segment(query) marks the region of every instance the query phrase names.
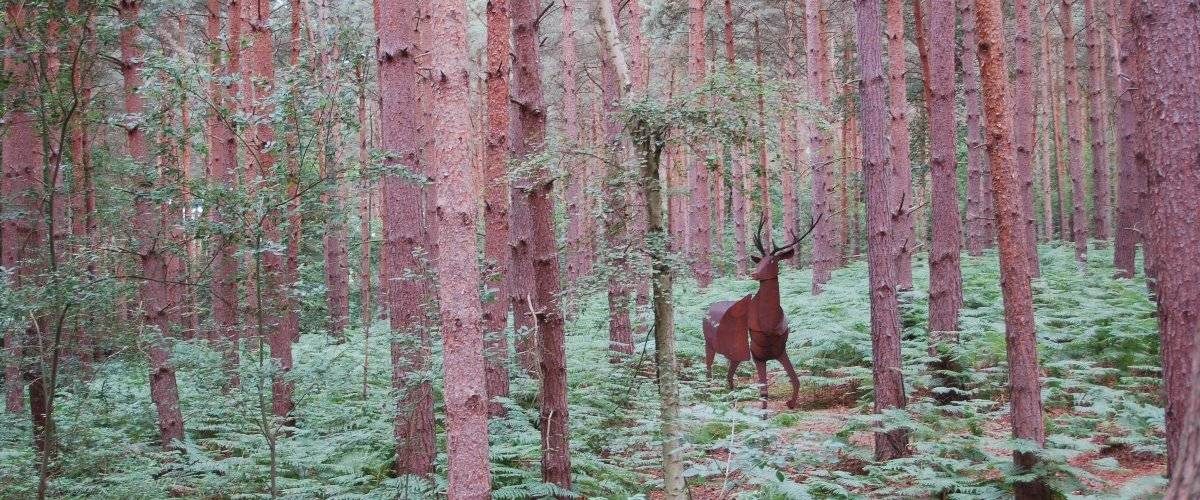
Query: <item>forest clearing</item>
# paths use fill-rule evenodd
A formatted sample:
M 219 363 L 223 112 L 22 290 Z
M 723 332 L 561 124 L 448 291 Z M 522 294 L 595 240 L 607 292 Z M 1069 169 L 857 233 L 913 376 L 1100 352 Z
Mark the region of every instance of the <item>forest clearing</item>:
M 0 321 L 5 409 L 0 414 L 0 498 L 728 499 L 923 498 L 935 499 L 1200 498 L 1200 9 L 1190 0 L 2 0 L 0 108 Z

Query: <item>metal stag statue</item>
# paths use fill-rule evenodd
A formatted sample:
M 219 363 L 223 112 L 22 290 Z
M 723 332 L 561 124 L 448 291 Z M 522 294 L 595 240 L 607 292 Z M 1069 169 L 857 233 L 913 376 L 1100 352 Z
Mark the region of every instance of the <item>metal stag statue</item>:
M 785 350 L 790 328 L 780 305 L 779 262 L 791 257 L 797 247 L 813 230 L 821 219 L 819 215 L 803 234 L 782 247 L 773 246 L 769 253 L 763 247 L 761 236 L 763 225 L 761 220 L 754 237 L 754 244 L 760 255 L 750 258 L 757 266 L 751 277 L 759 282 L 759 292 L 736 301 L 724 301 L 711 304 L 703 326 L 705 341 L 707 375 L 711 379 L 713 362 L 716 354 L 722 354 L 730 363 L 726 379 L 729 389 L 733 389 L 733 378 L 741 362 L 753 359 L 756 367 L 763 409 L 767 409 L 767 392 L 766 362 L 777 359 L 789 376 L 793 393 L 787 404 L 788 408 L 796 408 L 798 401 L 799 380 Z

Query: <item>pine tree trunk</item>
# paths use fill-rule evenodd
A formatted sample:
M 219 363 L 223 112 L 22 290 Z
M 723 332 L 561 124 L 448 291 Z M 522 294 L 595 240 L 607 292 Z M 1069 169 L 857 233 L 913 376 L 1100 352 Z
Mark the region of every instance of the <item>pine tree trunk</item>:
M 890 205 L 895 223 L 892 235 L 896 242 L 896 287 L 901 290 L 913 289 L 912 256 L 916 243 L 912 215 L 908 208 L 917 204 L 913 201 L 910 156 L 910 146 L 911 140 L 909 128 L 906 72 L 907 68 L 903 0 L 887 0 L 886 6 L 887 24 L 888 92 L 890 104 L 889 151 L 889 161 L 892 172 Z
M 768 247 L 772 246 L 774 221 L 770 185 L 770 169 L 767 145 L 767 132 L 765 116 L 765 92 L 758 92 L 757 98 L 758 124 L 759 137 L 757 138 L 758 154 L 758 178 L 759 182 L 758 191 L 760 197 L 759 204 L 759 219 L 764 222 L 761 236 L 763 245 Z M 760 89 L 765 88 L 763 75 L 764 71 L 762 60 L 762 43 L 759 24 L 756 20 L 754 25 L 755 37 L 755 61 L 757 72 L 756 78 Z
M 1069 0 L 1061 0 L 1058 17 L 1062 34 L 1062 40 L 1067 119 L 1069 170 L 1072 188 L 1072 199 L 1073 207 L 1071 220 L 1076 259 L 1081 267 L 1086 267 L 1088 223 L 1085 212 L 1085 183 L 1083 167 L 1083 127 L 1082 106 L 1078 78 L 1075 32 L 1072 10 L 1073 2 Z
M 1038 255 L 1033 189 L 1033 152 L 1035 116 L 1035 106 L 1032 81 L 1033 63 L 1032 28 L 1030 0 L 1014 0 L 1015 21 L 1014 50 L 1016 63 L 1013 81 L 1014 91 L 1014 117 L 1015 167 L 1020 189 L 1022 215 L 1024 219 L 1024 246 L 1030 263 L 1029 270 L 1032 277 L 1040 277 L 1040 266 Z
M 796 104 L 796 96 L 789 91 L 782 96 L 784 105 L 780 118 L 780 125 L 783 147 L 783 160 L 780 165 L 780 173 L 783 201 L 783 219 L 781 230 L 786 237 L 799 231 L 800 218 L 798 205 L 796 176 L 801 160 L 799 114 L 794 111 Z M 795 40 L 796 31 L 794 7 L 790 1 L 785 1 L 784 6 L 785 29 L 784 40 L 785 49 L 784 76 L 788 85 L 799 86 L 797 68 Z M 798 248 L 793 258 L 787 259 L 793 267 L 799 268 L 801 260 Z
M 1041 180 L 1043 211 L 1043 241 L 1049 243 L 1055 238 L 1054 222 L 1062 215 L 1055 213 L 1054 193 L 1052 180 L 1055 160 L 1054 149 L 1053 120 L 1056 98 L 1052 93 L 1052 74 L 1050 67 L 1051 54 L 1049 45 L 1048 24 L 1049 13 L 1052 7 L 1049 2 L 1043 2 L 1040 14 L 1042 35 L 1041 39 L 1040 78 L 1039 87 L 1040 91 L 1039 122 L 1038 132 L 1043 174 Z
M 432 388 L 426 379 L 429 368 L 429 341 L 424 306 L 430 295 L 422 275 L 426 269 L 415 253 L 426 251 L 429 244 L 424 210 L 421 204 L 422 188 L 403 175 L 388 172 L 382 179 L 381 212 L 384 239 L 381 254 L 381 289 L 391 328 L 398 338 L 392 342 L 391 355 L 393 388 L 399 396 L 394 432 L 397 447 L 396 473 L 402 474 L 428 475 L 432 473 L 436 450 L 435 445 Z M 423 127 L 415 57 L 420 53 L 417 0 L 376 0 L 376 24 L 379 36 L 376 56 L 379 62 L 381 147 L 385 154 L 385 167 L 406 166 L 412 175 L 422 175 Z
M 1134 32 L 1127 27 L 1121 31 L 1117 44 L 1118 62 L 1113 69 L 1118 82 L 1117 117 L 1116 121 L 1118 152 L 1117 228 L 1115 233 L 1114 262 L 1118 277 L 1131 278 L 1135 275 L 1135 264 L 1138 242 L 1144 243 L 1140 230 L 1144 228 L 1141 201 L 1139 195 L 1144 179 L 1139 173 L 1136 160 L 1141 144 L 1134 140 L 1137 122 L 1137 111 L 1134 107 L 1133 95 L 1137 82 L 1136 68 L 1140 54 L 1134 44 Z M 1129 19 L 1132 0 L 1111 0 L 1114 14 L 1109 17 L 1115 31 L 1117 24 L 1125 24 Z
M 1108 122 L 1107 115 L 1111 109 L 1108 103 L 1104 65 L 1104 45 L 1101 40 L 1101 14 L 1096 7 L 1096 0 L 1084 0 L 1085 43 L 1088 52 L 1089 70 L 1089 110 L 1088 121 L 1091 141 L 1093 200 L 1093 236 L 1102 244 L 1106 244 L 1111 235 L 1111 210 L 1107 136 Z
M 698 283 L 702 287 L 710 286 L 713 278 L 713 267 L 710 254 L 712 244 L 711 225 L 712 212 L 709 190 L 710 183 L 706 149 L 701 144 L 690 148 L 688 159 L 689 184 L 691 192 L 691 201 L 689 213 L 689 256 L 692 261 L 692 268 Z M 704 82 L 706 72 L 705 7 L 705 0 L 688 0 L 688 24 L 689 28 L 688 43 L 688 71 L 691 84 L 694 89 Z
M 285 146 L 286 180 L 285 201 L 287 226 L 283 281 L 282 286 L 288 291 L 282 305 L 281 334 L 295 342 L 299 340 L 299 304 L 293 300 L 289 290 L 294 289 L 299 279 L 299 256 L 301 243 L 303 218 L 300 209 L 299 177 L 300 173 L 300 130 L 298 102 L 300 98 L 294 80 L 290 80 L 286 91 L 290 97 L 285 105 L 286 123 L 284 134 Z M 299 70 L 300 32 L 303 9 L 300 0 L 290 0 L 289 58 L 288 63 L 291 70 Z M 327 170 L 323 110 L 318 110 L 316 120 L 317 136 L 315 142 L 320 175 L 326 178 Z M 335 311 L 330 309 L 330 326 L 331 332 L 341 326 L 333 317 Z M 330 264 L 328 248 L 325 244 L 325 263 L 327 272 Z M 322 195 L 322 205 L 327 205 L 329 201 L 328 195 Z M 330 288 L 328 292 L 330 297 L 336 292 Z M 333 213 L 338 214 L 336 208 Z
M 584 157 L 573 157 L 567 181 L 565 200 L 568 222 L 566 235 L 567 243 L 567 267 L 566 276 L 569 283 L 574 283 L 591 271 L 591 263 L 586 257 L 587 235 L 584 230 L 586 220 L 592 216 L 586 211 L 585 188 L 588 181 L 586 174 L 588 160 Z M 563 89 L 562 100 L 562 112 L 564 124 L 564 139 L 573 147 L 582 147 L 579 119 L 579 94 L 577 78 L 578 55 L 576 50 L 575 27 L 575 0 L 563 0 L 562 5 L 562 35 L 560 44 L 561 78 Z
M 1138 139 L 1145 154 L 1138 159 L 1147 166 L 1150 204 L 1148 234 L 1157 267 L 1155 279 L 1166 407 L 1168 465 L 1173 482 L 1168 496 L 1184 498 L 1197 487 L 1195 464 L 1200 438 L 1196 436 L 1195 414 L 1187 414 L 1195 373 L 1200 373 L 1192 364 L 1200 323 L 1200 263 L 1193 247 L 1200 238 L 1200 226 L 1195 222 L 1200 210 L 1200 93 L 1200 56 L 1194 41 L 1200 39 L 1200 15 L 1193 6 L 1164 0 L 1133 1 L 1132 20 L 1140 53 L 1135 73 L 1138 79 L 1135 106 L 1143 120 Z
M 510 148 L 508 140 L 510 107 L 509 102 L 510 45 L 511 23 L 506 0 L 490 0 L 487 4 L 487 67 L 486 77 L 487 103 L 487 133 L 484 180 L 485 260 L 487 266 L 484 273 L 485 286 L 496 291 L 484 300 L 483 317 L 489 414 L 500 415 L 505 413 L 503 405 L 496 401 L 495 397 L 507 397 L 509 390 L 509 381 L 507 368 L 508 348 L 505 331 L 507 323 L 509 301 L 507 300 L 505 282 L 509 274 L 508 223 L 509 187 L 507 181 Z
M 4 68 L 8 83 L 4 93 L 5 104 L 13 106 L 5 110 L 5 129 L 2 135 L 2 174 L 0 178 L 0 195 L 5 201 L 5 208 L 15 207 L 26 217 L 6 217 L 0 223 L 0 267 L 16 270 L 9 286 L 16 290 L 34 275 L 35 256 L 42 242 L 42 207 L 41 200 L 42 148 L 28 104 L 33 102 L 33 74 L 26 61 L 26 55 L 16 33 L 16 29 L 27 29 L 27 11 L 22 3 L 12 2 L 7 7 L 6 20 L 10 29 L 6 30 Z M 6 412 L 17 414 L 25 409 L 24 397 L 25 385 L 22 379 L 23 344 L 29 341 L 23 337 L 30 335 L 30 329 L 8 328 L 4 333 Z
M 963 40 L 959 56 L 962 67 L 964 96 L 966 112 L 966 136 L 968 171 L 966 220 L 967 238 L 967 248 L 969 255 L 980 256 L 987 245 L 987 222 L 991 214 L 986 210 L 988 190 L 984 187 L 989 184 L 985 164 L 985 150 L 981 119 L 982 107 L 980 96 L 979 68 L 976 53 L 977 48 L 975 29 L 974 0 L 958 0 L 963 34 Z
M 963 304 L 960 259 L 962 243 L 958 201 L 958 182 L 956 152 L 954 49 L 955 6 L 948 2 L 934 2 L 931 7 L 930 16 L 931 101 L 929 105 L 930 115 L 929 119 L 932 192 L 932 239 L 929 257 L 929 329 L 932 343 L 939 342 L 938 337 L 958 330 L 959 312 Z
M 143 280 L 140 287 L 144 325 L 158 330 L 149 347 L 151 398 L 157 409 L 160 443 L 164 448 L 173 449 L 176 442 L 184 440 L 184 424 L 179 404 L 179 396 L 174 368 L 170 360 L 170 350 L 166 340 L 176 326 L 172 319 L 177 319 L 178 312 L 169 301 L 166 274 L 165 242 L 160 239 L 164 231 L 160 204 L 150 197 L 150 192 L 156 188 L 153 176 L 143 175 L 135 180 L 136 191 L 134 225 Z M 118 14 L 125 25 L 119 34 L 124 88 L 124 112 L 131 116 L 141 116 L 146 110 L 139 90 L 142 84 L 141 71 L 143 52 L 137 41 L 142 33 L 138 23 L 141 2 L 134 0 L 123 0 L 118 3 Z M 126 151 L 132 161 L 140 165 L 143 172 L 149 172 L 150 155 L 144 132 L 140 126 L 126 127 Z
M 1016 182 L 1012 128 L 1013 119 L 1008 78 L 1008 63 L 1005 46 L 1003 16 L 1000 0 L 977 0 L 978 53 L 981 65 L 981 76 L 988 134 L 991 139 L 987 146 L 990 163 L 994 202 L 998 223 L 1001 283 L 1005 314 L 1007 354 L 1010 374 L 1010 391 L 1013 437 L 1044 446 L 1044 430 L 1029 261 L 1024 245 L 1020 187 Z M 1014 485 L 1014 495 L 1018 500 L 1050 499 L 1050 491 L 1041 479 Z M 1014 461 L 1019 472 L 1024 473 L 1036 467 L 1038 460 L 1035 453 L 1014 452 Z
M 465 4 L 454 0 L 433 0 L 428 2 L 429 34 L 428 63 L 432 70 L 431 109 L 432 159 L 436 166 L 436 224 L 438 293 L 444 348 L 444 395 L 446 411 L 449 466 L 448 495 L 452 498 L 486 498 L 490 493 L 490 477 L 483 335 L 479 324 L 482 314 L 479 292 L 480 274 L 477 265 L 475 229 L 476 217 L 468 136 L 470 132 L 468 50 Z
M 539 425 L 542 441 L 542 480 L 568 490 L 571 486 L 564 321 L 559 301 L 559 264 L 554 226 L 554 208 L 551 196 L 553 180 L 546 165 L 537 165 L 524 181 L 521 191 L 528 197 L 529 215 L 528 223 L 532 228 L 531 254 L 533 262 L 535 295 L 533 304 L 539 341 L 541 387 Z M 515 60 L 513 83 L 516 108 L 512 142 L 514 158 L 523 163 L 535 162 L 545 151 L 546 127 L 546 113 L 540 65 L 538 19 L 541 9 L 536 0 L 512 0 L 512 13 Z
M 822 217 L 825 223 L 813 233 L 812 262 L 813 271 L 812 294 L 818 294 L 829 280 L 837 258 L 835 241 L 836 231 L 831 203 L 833 159 L 831 153 L 831 139 L 821 127 L 810 127 L 810 150 L 813 157 L 812 167 L 813 172 L 811 210 L 814 218 Z M 827 113 L 830 105 L 828 90 L 828 72 L 823 69 L 828 66 L 824 37 L 825 29 L 822 0 L 806 0 L 805 5 L 806 27 L 806 52 L 808 84 L 812 97 L 823 109 L 822 113 Z
M 607 295 L 609 314 L 609 348 L 613 353 L 612 360 L 616 362 L 633 353 L 632 328 L 630 313 L 630 287 L 626 285 L 632 278 L 628 248 L 632 238 L 629 205 L 627 201 L 627 181 L 623 163 L 624 155 L 621 138 L 620 107 L 620 78 L 608 48 L 604 45 L 602 51 L 600 87 L 603 113 L 602 137 L 605 178 L 603 191 L 609 211 L 605 218 L 605 231 L 607 279 Z M 606 29 L 606 36 L 616 37 L 616 33 L 609 33 Z
M 1057 177 L 1057 190 L 1059 202 L 1060 240 L 1068 242 L 1072 240 L 1070 199 L 1068 195 L 1069 181 L 1067 171 L 1066 149 L 1065 144 L 1061 111 L 1062 97 L 1062 85 L 1059 73 L 1056 69 L 1052 68 L 1051 78 L 1052 114 L 1056 171 Z M 1049 37 L 1049 31 L 1048 27 L 1043 30 L 1045 37 Z
M 239 81 L 231 77 L 240 71 L 240 44 L 232 41 L 240 39 L 241 23 L 234 21 L 228 23 L 227 67 L 220 67 L 221 45 L 217 42 L 220 38 L 221 0 L 208 0 L 209 17 L 208 36 L 213 43 L 211 56 L 213 81 L 210 87 L 210 98 L 216 107 L 208 116 L 209 150 L 208 177 L 213 184 L 224 190 L 236 189 L 238 167 L 236 126 L 231 117 L 235 112 L 231 96 L 237 94 Z M 217 238 L 212 247 L 211 314 L 214 325 L 213 339 L 224 354 L 228 390 L 239 386 L 238 366 L 239 362 L 240 326 L 238 318 L 239 296 L 237 278 L 239 263 L 236 255 L 237 239 L 232 235 L 224 235 Z M 216 209 L 208 212 L 209 221 L 217 227 L 236 222 L 227 218 L 226 210 Z M 229 19 L 237 19 L 241 6 L 239 0 L 230 0 L 226 11 Z M 221 80 L 228 82 L 222 87 Z
M 867 184 L 869 287 L 871 291 L 871 314 L 873 377 L 875 390 L 874 412 L 878 414 L 890 409 L 902 408 L 907 405 L 901 369 L 900 327 L 895 276 L 895 241 L 892 234 L 895 225 L 891 204 L 893 189 L 890 185 L 894 172 L 889 166 L 885 143 L 887 115 L 882 57 L 880 0 L 856 0 L 858 58 L 860 70 L 861 109 L 864 143 L 862 164 Z M 895 430 L 888 432 L 876 431 L 875 436 L 875 460 L 884 461 L 909 455 L 907 431 Z

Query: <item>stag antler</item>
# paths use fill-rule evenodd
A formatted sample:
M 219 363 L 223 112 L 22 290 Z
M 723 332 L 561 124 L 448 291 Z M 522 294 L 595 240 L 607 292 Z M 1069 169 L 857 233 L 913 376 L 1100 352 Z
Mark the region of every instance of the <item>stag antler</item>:
M 772 254 L 776 254 L 797 245 L 809 236 L 822 219 L 824 214 L 820 214 L 814 219 L 810 219 L 810 224 L 808 229 L 803 234 L 798 237 L 795 236 L 794 231 L 792 234 L 792 241 L 785 245 L 780 247 L 773 246 Z M 761 243 L 758 243 L 756 234 L 756 244 L 760 245 L 760 252 L 761 250 Z
M 766 221 L 766 216 L 765 214 L 761 217 L 756 231 L 753 238 L 753 242 L 755 247 L 759 252 L 760 256 L 765 257 L 768 255 L 763 246 L 761 235 L 763 229 Z

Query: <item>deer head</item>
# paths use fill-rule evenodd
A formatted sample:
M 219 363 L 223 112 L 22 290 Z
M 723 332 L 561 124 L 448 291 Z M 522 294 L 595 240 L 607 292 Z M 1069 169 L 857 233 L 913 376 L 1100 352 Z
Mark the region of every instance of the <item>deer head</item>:
M 762 218 L 755 233 L 753 241 L 759 255 L 751 256 L 751 260 L 757 265 L 756 269 L 750 274 L 750 278 L 760 281 L 770 280 L 778 277 L 779 270 L 778 263 L 793 256 L 796 248 L 813 230 L 823 217 L 819 216 L 810 222 L 809 228 L 801 235 L 797 237 L 793 231 L 791 241 L 783 246 L 772 245 L 772 249 L 769 253 L 764 248 L 761 237 L 762 231 L 765 224 L 765 217 Z

